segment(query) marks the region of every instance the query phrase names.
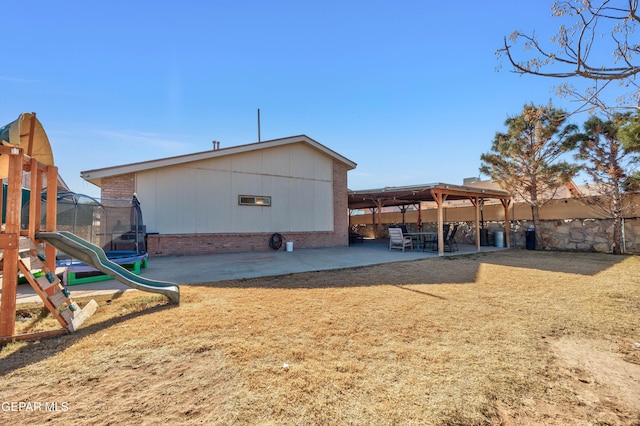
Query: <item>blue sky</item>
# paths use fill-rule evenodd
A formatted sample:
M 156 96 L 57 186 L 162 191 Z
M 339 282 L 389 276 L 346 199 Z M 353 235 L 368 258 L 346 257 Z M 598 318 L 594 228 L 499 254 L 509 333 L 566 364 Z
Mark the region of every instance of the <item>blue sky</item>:
M 2 2 L 2 66 L 0 70 L 0 125 L 14 121 L 21 112 L 36 112 L 49 137 L 59 172 L 74 191 L 96 196 L 100 190 L 79 177 L 81 171 L 208 150 L 217 139 L 223 148 L 257 141 L 257 108 L 261 110 L 261 140 L 305 134 L 359 164 L 348 176 L 350 190 L 438 182 L 461 184 L 464 177 L 479 176 L 480 154 L 489 151 L 495 131 L 504 131 L 504 119 L 520 112 L 525 102 L 546 103 L 552 99 L 557 107 L 574 108 L 553 96 L 553 80 L 495 70 L 501 64 L 494 55 L 504 36 L 517 29 L 551 36 L 559 23 L 550 18 L 550 0 L 431 1 L 251 1 L 247 0 L 121 1 L 31 1 L 27 3 Z

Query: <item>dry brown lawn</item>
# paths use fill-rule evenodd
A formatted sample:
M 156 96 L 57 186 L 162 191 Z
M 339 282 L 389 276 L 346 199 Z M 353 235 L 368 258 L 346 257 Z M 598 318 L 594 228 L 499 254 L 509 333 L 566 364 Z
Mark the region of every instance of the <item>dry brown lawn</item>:
M 100 305 L 96 314 L 76 334 L 33 342 L 19 342 L 5 346 L 0 353 L 0 419 L 3 424 L 85 424 L 340 425 L 344 424 L 401 425 L 564 425 L 569 424 L 640 425 L 640 258 L 595 254 L 512 251 L 439 258 L 327 272 L 302 273 L 278 277 L 221 282 L 205 286 L 182 286 L 182 303 L 179 307 L 166 306 L 163 297 L 130 291 L 111 300 L 96 298 Z M 21 330 L 40 330 L 51 326 L 51 318 L 25 307 L 19 313 Z

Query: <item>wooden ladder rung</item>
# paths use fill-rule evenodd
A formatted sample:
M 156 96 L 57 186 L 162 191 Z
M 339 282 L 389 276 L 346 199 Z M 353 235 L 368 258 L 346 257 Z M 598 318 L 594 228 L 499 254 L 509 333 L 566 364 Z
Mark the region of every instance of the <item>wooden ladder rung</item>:
M 52 282 L 48 279 L 46 275 L 45 275 L 35 278 L 35 280 L 41 289 L 45 291 L 53 286 L 59 284 L 59 280 L 57 278 Z
M 35 255 L 31 255 L 30 258 L 30 269 L 35 270 L 37 270 L 46 268 L 46 264 L 39 256 Z
M 50 296 L 48 298 L 55 307 L 56 309 L 58 308 L 69 301 L 69 298 L 61 291 L 56 291 Z
M 63 317 L 67 324 L 67 326 L 71 324 L 72 324 L 73 320 L 75 316 L 75 312 L 80 312 L 79 310 L 75 311 L 71 311 L 70 309 L 66 309 L 66 310 L 60 312 L 60 315 Z

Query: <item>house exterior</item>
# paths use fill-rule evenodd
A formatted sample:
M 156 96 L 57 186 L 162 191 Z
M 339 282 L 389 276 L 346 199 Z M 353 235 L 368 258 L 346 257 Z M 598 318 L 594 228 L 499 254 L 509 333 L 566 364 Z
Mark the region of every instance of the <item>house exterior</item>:
M 130 199 L 135 193 L 141 204 L 147 233 L 147 248 L 150 255 L 191 255 L 230 252 L 271 250 L 268 244 L 272 233 L 279 233 L 298 248 L 346 246 L 348 242 L 348 224 L 347 172 L 357 167 L 355 163 L 305 135 L 291 137 L 167 158 L 100 169 L 84 171 L 80 174 L 84 179 L 100 187 L 102 198 Z

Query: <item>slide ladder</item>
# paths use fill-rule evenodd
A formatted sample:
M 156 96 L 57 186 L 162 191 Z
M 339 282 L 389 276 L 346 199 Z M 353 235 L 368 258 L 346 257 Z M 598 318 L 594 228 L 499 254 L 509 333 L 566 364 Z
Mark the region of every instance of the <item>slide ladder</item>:
M 92 299 L 82 310 L 77 303 L 73 301 L 68 290 L 61 283 L 55 272 L 48 268 L 44 254 L 38 253 L 37 246 L 32 239 L 25 237 L 20 237 L 19 246 L 19 256 L 18 267 L 29 283 L 44 302 L 45 306 L 62 326 L 71 332 L 75 331 L 84 321 L 95 313 L 98 304 Z M 33 271 L 42 271 L 37 274 Z

